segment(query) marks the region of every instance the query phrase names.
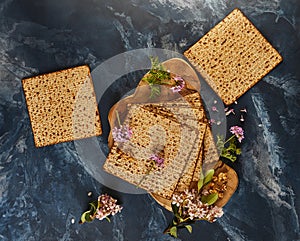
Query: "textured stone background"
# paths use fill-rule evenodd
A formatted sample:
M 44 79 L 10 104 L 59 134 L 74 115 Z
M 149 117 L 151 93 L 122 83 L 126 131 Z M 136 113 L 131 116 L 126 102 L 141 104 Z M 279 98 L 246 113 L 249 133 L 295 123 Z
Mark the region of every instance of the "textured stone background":
M 0 218 L 0 240 L 24 241 L 47 240 L 151 241 L 176 240 L 161 233 L 171 218 L 171 214 L 163 209 L 148 195 L 133 195 L 118 193 L 104 187 L 88 174 L 76 152 L 73 143 L 66 143 L 39 149 L 35 148 L 21 84 L 21 79 L 25 77 L 87 63 L 93 69 L 110 57 L 128 50 L 149 47 L 170 49 L 181 53 L 191 45 L 236 7 L 240 8 L 283 56 L 284 62 L 242 97 L 239 102 L 241 106 L 246 106 L 248 110 L 245 141 L 243 145 L 243 153 L 239 161 L 233 165 L 240 178 L 239 188 L 224 210 L 225 214 L 220 220 L 213 224 L 202 222 L 195 225 L 193 234 L 189 235 L 185 230 L 180 233 L 180 240 L 196 241 L 200 240 L 265 241 L 274 240 L 283 241 L 299 240 L 300 186 L 299 172 L 300 168 L 299 134 L 300 100 L 300 2 L 296 0 L 200 0 L 125 0 L 121 1 L 85 0 L 28 0 L 24 1 L 12 0 L 0 0 Z M 87 225 L 78 225 L 81 212 L 85 210 L 90 199 L 87 195 L 88 190 L 95 194 L 107 191 L 114 196 L 119 198 L 125 207 L 122 214 L 113 217 L 111 223 L 96 221 Z M 70 223 L 72 218 L 76 220 L 75 224 Z

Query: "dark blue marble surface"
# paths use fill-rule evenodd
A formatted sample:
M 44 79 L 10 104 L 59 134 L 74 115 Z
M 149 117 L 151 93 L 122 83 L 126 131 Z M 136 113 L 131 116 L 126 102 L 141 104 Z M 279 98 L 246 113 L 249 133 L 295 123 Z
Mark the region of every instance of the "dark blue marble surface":
M 236 7 L 240 8 L 283 56 L 283 62 L 239 100 L 239 105 L 247 107 L 246 139 L 243 145 L 243 153 L 238 162 L 233 165 L 239 176 L 240 183 L 237 191 L 224 209 L 225 215 L 214 224 L 201 222 L 194 226 L 194 232 L 190 236 L 186 231 L 180 232 L 180 240 L 210 240 L 285 241 L 300 240 L 299 216 L 300 212 L 300 153 L 299 148 L 300 98 L 300 2 L 296 0 L 158 0 L 125 0 L 121 1 L 85 0 L 0 0 L 0 218 L 0 240 L 24 241 L 47 240 L 152 241 L 177 240 L 161 233 L 171 219 L 171 214 L 163 209 L 148 195 L 129 195 L 109 190 L 90 176 L 83 166 L 74 147 L 74 143 L 65 143 L 38 149 L 34 147 L 31 129 L 20 80 L 25 77 L 87 63 L 93 69 L 110 57 L 128 50 L 149 47 L 170 49 L 181 53 L 191 45 Z M 91 190 L 95 198 L 98 193 L 107 192 L 119 198 L 125 208 L 120 215 L 114 216 L 111 223 L 96 221 L 87 225 L 79 225 L 78 220 L 91 198 L 86 195 Z M 75 223 L 70 222 L 74 217 Z

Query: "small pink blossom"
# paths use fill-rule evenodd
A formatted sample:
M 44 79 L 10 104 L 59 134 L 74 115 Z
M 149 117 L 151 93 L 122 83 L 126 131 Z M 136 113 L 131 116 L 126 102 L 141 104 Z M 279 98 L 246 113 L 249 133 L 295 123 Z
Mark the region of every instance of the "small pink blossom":
M 230 132 L 235 135 L 238 139 L 239 143 L 240 142 L 244 139 L 244 132 L 242 128 L 242 127 L 237 126 L 233 126 L 230 128 Z
M 241 109 L 240 112 L 242 112 L 247 113 L 247 109 L 245 108 Z
M 210 125 L 214 124 L 219 125 L 223 122 L 219 121 L 216 121 L 215 119 L 210 119 L 209 122 Z
M 112 131 L 112 133 L 114 141 L 119 142 L 124 142 L 128 141 L 131 137 L 133 133 L 132 129 L 127 125 L 120 125 L 120 127 L 114 127 Z
M 164 158 L 161 157 L 156 154 L 152 154 L 149 159 L 155 161 L 155 162 L 158 167 L 163 167 L 164 165 Z
M 200 194 L 194 189 L 190 190 L 185 190 L 184 192 L 178 193 L 174 193 L 172 197 L 172 205 L 175 205 L 181 209 L 182 211 L 183 218 L 188 218 L 191 220 L 197 219 L 204 220 L 202 219 L 212 222 L 216 221 L 216 219 L 222 216 L 223 212 L 222 208 L 214 205 L 209 205 L 205 203 L 201 202 L 201 195 L 203 195 L 204 194 Z
M 212 108 L 212 111 L 217 112 L 218 112 L 218 110 L 216 106 L 212 106 L 211 110 Z
M 210 119 L 209 122 L 209 124 L 215 124 L 216 122 L 216 120 L 214 119 Z
M 102 220 L 110 215 L 114 215 L 113 216 L 119 212 L 121 212 L 122 208 L 121 206 L 116 204 L 117 202 L 118 201 L 107 194 L 103 194 L 98 197 L 99 207 L 96 212 L 96 214 L 95 218 Z
M 171 90 L 174 92 L 172 93 L 177 93 L 181 91 L 185 86 L 185 82 L 183 78 L 179 76 L 175 76 L 177 77 L 174 77 L 174 79 L 176 83 L 176 85 L 172 87 L 171 86 Z

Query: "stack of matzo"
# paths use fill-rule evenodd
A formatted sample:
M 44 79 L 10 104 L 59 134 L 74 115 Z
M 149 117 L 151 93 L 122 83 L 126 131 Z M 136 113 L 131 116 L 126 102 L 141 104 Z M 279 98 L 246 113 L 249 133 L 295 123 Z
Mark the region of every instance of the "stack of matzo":
M 129 125 L 134 133 L 128 142 L 122 143 L 114 142 L 104 166 L 104 170 L 146 190 L 157 195 L 170 200 L 173 193 L 181 191 L 190 188 L 192 182 L 199 178 L 202 165 L 203 154 L 209 147 L 212 143 L 208 143 L 211 133 L 207 132 L 207 121 L 199 93 L 194 92 L 182 98 L 171 101 L 161 103 L 143 104 L 134 104 L 128 105 L 129 112 L 124 122 L 125 125 Z M 165 160 L 163 168 L 152 168 L 149 158 L 152 153 L 159 153 Z M 205 136 L 209 139 L 204 141 Z

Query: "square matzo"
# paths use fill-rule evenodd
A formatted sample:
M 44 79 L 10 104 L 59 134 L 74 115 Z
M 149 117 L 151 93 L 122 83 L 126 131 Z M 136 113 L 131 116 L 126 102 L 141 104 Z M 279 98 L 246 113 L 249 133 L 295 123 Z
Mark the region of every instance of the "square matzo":
M 87 65 L 77 67 L 24 79 L 22 80 L 26 101 L 31 123 L 36 147 L 40 147 L 63 142 L 100 135 L 102 133 L 101 126 L 100 117 L 89 68 Z
M 195 67 L 214 90 L 221 98 L 226 105 L 232 104 L 237 99 L 261 79 L 277 65 L 283 60 L 280 55 L 262 35 L 256 28 L 243 14 L 240 10 L 235 9 L 188 50 L 184 54 Z

